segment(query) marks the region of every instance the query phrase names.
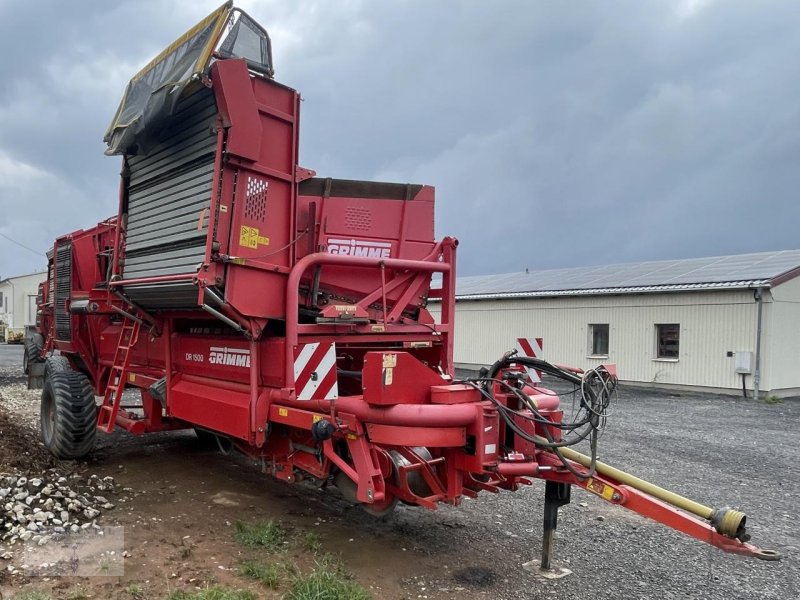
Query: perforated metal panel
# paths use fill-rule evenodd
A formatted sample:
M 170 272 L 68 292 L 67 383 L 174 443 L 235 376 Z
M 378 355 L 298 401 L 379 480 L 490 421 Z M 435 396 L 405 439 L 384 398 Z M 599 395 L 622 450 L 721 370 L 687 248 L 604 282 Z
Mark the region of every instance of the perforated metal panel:
M 347 207 L 345 210 L 345 225 L 350 229 L 357 231 L 371 231 L 372 225 L 372 213 L 369 209 L 361 207 Z
M 57 247 L 55 258 L 54 310 L 56 338 L 61 341 L 71 341 L 71 316 L 66 310 L 66 304 L 71 295 L 72 255 L 72 242 L 64 242 Z
M 128 157 L 130 171 L 125 263 L 122 277 L 126 280 L 165 275 L 194 273 L 204 258 L 208 228 L 216 144 L 214 125 L 217 113 L 213 92 L 204 88 L 180 102 L 161 135 L 159 144 L 145 155 Z M 125 286 L 126 294 L 147 308 L 175 308 L 196 306 L 197 288 L 188 282 L 136 285 Z
M 247 180 L 246 197 L 244 211 L 245 218 L 263 222 L 266 216 L 268 185 L 268 180 L 248 175 Z

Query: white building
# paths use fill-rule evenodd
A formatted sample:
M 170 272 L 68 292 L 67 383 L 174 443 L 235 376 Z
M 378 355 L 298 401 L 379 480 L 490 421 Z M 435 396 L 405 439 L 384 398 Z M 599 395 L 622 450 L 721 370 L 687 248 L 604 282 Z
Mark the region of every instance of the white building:
M 24 332 L 25 327 L 35 325 L 36 315 L 36 299 L 38 291 L 38 285 L 46 279 L 46 272 L 27 274 L 0 280 L 0 320 L 4 325 L 4 333 L 1 341 L 6 341 L 10 333 L 17 333 Z
M 488 365 L 515 346 L 516 337 L 542 338 L 544 358 L 555 363 L 585 368 L 615 362 L 621 382 L 684 389 L 741 393 L 743 382 L 751 393 L 757 383 L 761 394 L 800 395 L 800 277 L 800 250 L 718 257 L 459 278 L 457 282 L 455 361 L 458 367 L 471 368 Z M 437 313 L 437 303 L 429 307 Z

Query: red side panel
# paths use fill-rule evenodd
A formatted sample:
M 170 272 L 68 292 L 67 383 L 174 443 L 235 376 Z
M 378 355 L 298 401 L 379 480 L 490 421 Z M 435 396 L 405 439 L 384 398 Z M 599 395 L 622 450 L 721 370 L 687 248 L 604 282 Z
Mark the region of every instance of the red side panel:
M 249 419 L 251 395 L 247 384 L 236 384 L 199 377 L 191 381 L 186 377 L 176 382 L 169 391 L 170 407 L 170 415 L 198 426 L 205 427 L 245 440 L 249 439 Z
M 428 186 L 418 186 L 419 190 L 409 198 L 396 198 L 301 195 L 298 200 L 298 230 L 300 234 L 308 228 L 311 221 L 315 221 L 316 243 L 311 246 L 305 239 L 297 245 L 298 258 L 317 251 L 340 255 L 421 260 L 429 256 L 435 247 L 434 234 L 434 189 Z M 333 293 L 342 298 L 357 300 L 381 286 L 382 274 L 377 268 L 368 270 L 343 267 L 326 267 L 321 272 L 320 287 L 323 291 Z M 405 301 L 403 310 L 424 306 L 430 286 L 430 276 L 423 276 L 418 280 L 387 291 L 387 302 L 392 305 L 401 298 Z M 387 282 L 400 274 L 388 269 L 383 275 Z
M 225 149 L 228 159 L 223 168 L 223 181 L 230 181 L 232 185 L 223 189 L 220 204 L 228 214 L 219 222 L 230 229 L 216 232 L 221 252 L 233 258 L 226 268 L 224 291 L 226 301 L 240 313 L 250 317 L 284 318 L 286 275 L 293 259 L 292 237 L 296 201 L 295 168 L 297 164 L 297 145 L 299 106 L 299 96 L 296 91 L 270 80 L 250 77 L 243 61 L 232 60 L 215 63 L 211 76 L 224 124 L 230 123 Z
M 363 375 L 363 397 L 365 402 L 373 405 L 424 404 L 429 402 L 432 387 L 446 384 L 445 380 L 410 354 L 405 352 L 368 352 L 364 360 Z
M 246 63 L 242 60 L 229 60 L 218 62 L 214 66 L 214 77 L 217 105 L 224 127 L 228 129 L 226 152 L 250 160 L 257 161 L 260 156 L 261 122 Z

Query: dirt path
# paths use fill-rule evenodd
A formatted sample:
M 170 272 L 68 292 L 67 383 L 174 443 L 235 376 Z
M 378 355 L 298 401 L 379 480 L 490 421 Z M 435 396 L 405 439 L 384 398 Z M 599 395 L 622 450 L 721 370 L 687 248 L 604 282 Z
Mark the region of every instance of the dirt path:
M 433 512 L 403 506 L 380 522 L 344 502 L 336 491 L 285 485 L 262 475 L 248 460 L 203 449 L 189 432 L 138 438 L 118 433 L 102 439 L 85 468 L 87 473 L 114 477 L 118 484 L 133 491 L 102 518 L 102 523 L 125 527 L 125 575 L 119 578 L 5 580 L 0 586 L 7 600 L 11 589 L 45 589 L 55 598 L 66 598 L 80 585 L 87 597 L 131 600 L 133 585 L 148 599 L 165 599 L 169 590 L 192 589 L 211 581 L 254 590 L 260 598 L 281 598 L 287 587 L 272 591 L 237 574 L 240 560 L 257 555 L 234 540 L 235 523 L 277 519 L 289 533 L 285 552 L 260 554 L 269 561 L 310 569 L 323 553 L 340 554 L 347 569 L 376 599 L 451 598 L 539 599 L 584 597 L 588 586 L 594 598 L 786 599 L 800 597 L 798 553 L 800 540 L 793 524 L 798 489 L 796 428 L 800 417 L 800 402 L 769 406 L 707 396 L 674 397 L 630 391 L 622 395 L 602 442 L 603 458 L 709 503 L 739 505 L 748 511 L 756 542 L 788 554 L 783 563 L 761 563 L 727 555 L 622 510 L 611 508 L 578 490 L 573 492 L 573 503 L 563 508 L 556 542 L 559 562 L 575 574 L 559 581 L 543 581 L 522 570 L 521 565 L 537 555 L 541 537 L 542 487 L 539 483 L 516 494 L 485 495 L 458 508 L 445 507 Z M 24 427 L 36 419 L 38 393 L 23 391 L 19 381 L 0 368 L 0 408 Z M 748 439 L 770 439 L 770 445 L 742 445 L 741 426 L 748 423 Z M 304 542 L 310 535 L 322 546 L 311 551 Z

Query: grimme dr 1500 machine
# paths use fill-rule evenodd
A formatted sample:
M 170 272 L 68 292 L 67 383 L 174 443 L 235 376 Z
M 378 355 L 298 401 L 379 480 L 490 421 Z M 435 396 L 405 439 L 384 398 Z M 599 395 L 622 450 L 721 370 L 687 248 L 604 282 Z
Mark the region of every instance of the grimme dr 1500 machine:
M 167 48 L 131 80 L 106 136 L 109 154 L 122 156 L 118 214 L 94 227 L 59 236 L 49 254 L 49 277 L 39 296 L 39 334 L 28 346 L 26 356 L 31 385 L 42 385 L 41 431 L 45 445 L 59 458 L 78 458 L 91 451 L 96 434 L 121 428 L 135 435 L 188 428 L 258 460 L 265 471 L 288 483 L 304 479 L 335 484 L 345 496 L 375 515 L 387 514 L 399 502 L 431 509 L 485 492 L 513 491 L 538 479 L 545 480 L 545 530 L 542 566 L 548 568 L 558 506 L 568 502 L 572 485 L 729 552 L 775 560 L 779 554 L 749 545 L 744 514 L 731 508 L 711 509 L 596 461 L 597 438 L 617 382 L 611 365 L 584 372 L 509 353 L 472 379 L 455 380 L 453 342 L 457 240 L 434 238 L 434 189 L 430 186 L 321 178 L 298 164 L 299 93 L 274 80 L 270 40 L 265 30 L 246 14 L 226 3 Z M 572 384 L 581 410 L 566 419 L 554 392 L 530 384 L 528 368 Z M 131 405 L 123 403 L 123 390 L 138 390 L 142 399 Z M 425 306 L 434 299 L 441 303 L 440 318 L 434 319 Z M 582 441 L 590 449 L 587 456 L 571 447 Z M 431 289 L 433 275 L 441 275 L 441 288 Z

